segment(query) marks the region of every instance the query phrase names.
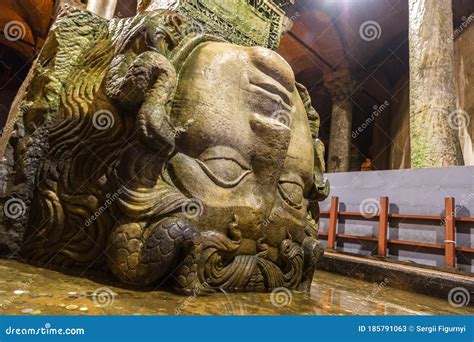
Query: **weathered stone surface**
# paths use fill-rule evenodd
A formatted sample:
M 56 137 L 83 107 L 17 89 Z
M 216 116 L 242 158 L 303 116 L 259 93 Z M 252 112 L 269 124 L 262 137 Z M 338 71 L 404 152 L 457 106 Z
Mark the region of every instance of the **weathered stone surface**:
M 403 77 L 394 87 L 396 93 L 394 102 L 390 109 L 390 129 L 389 131 L 392 142 L 390 148 L 390 160 L 389 169 L 409 169 L 411 161 L 410 144 L 410 115 L 409 104 L 410 100 L 409 89 L 409 84 L 408 77 Z
M 184 1 L 170 0 L 143 0 L 138 2 L 138 12 L 154 10 L 173 9 L 186 16 L 192 18 L 195 22 L 194 30 L 203 30 L 205 26 L 207 31 L 223 36 L 230 42 L 242 45 L 252 46 L 256 45 L 274 49 L 278 48 L 280 41 L 280 35 L 283 28 L 284 14 L 284 10 L 294 3 L 294 0 L 263 0 L 259 1 L 239 0 L 226 1 L 214 0 L 188 0 Z
M 331 125 L 329 149 L 328 160 L 328 172 L 345 172 L 349 171 L 350 165 L 351 140 L 352 122 L 352 103 L 350 98 L 354 89 L 354 83 L 351 79 L 348 70 L 340 72 L 326 75 L 325 84 L 332 95 L 333 107 L 331 118 Z
M 115 12 L 117 5 L 117 0 L 88 0 L 87 3 L 87 10 L 88 10 L 104 18 L 108 19 L 112 19 L 115 13 Z
M 327 196 L 328 186 L 322 175 L 324 147 L 318 139 L 319 119 L 303 86 L 296 84 L 292 69 L 278 54 L 264 48 L 233 45 L 221 38 L 192 30 L 193 23 L 175 11 L 147 11 L 133 18 L 108 21 L 86 11 L 71 10 L 58 18 L 39 57 L 16 120 L 2 177 L 6 196 L 3 200 L 2 234 L 16 238 L 4 244 L 14 253 L 19 245 L 22 258 L 41 264 L 54 264 L 70 267 L 108 269 L 122 281 L 141 285 L 169 283 L 180 292 L 188 292 L 198 287 L 256 291 L 280 287 L 309 289 L 315 266 L 323 252 L 317 237 L 319 213 L 318 202 Z
M 457 126 L 465 165 L 474 165 L 474 96 L 471 95 L 474 94 L 474 60 L 472 56 L 474 55 L 474 13 L 470 16 L 465 18 L 461 25 L 457 28 L 457 32 L 460 32 L 455 41 L 455 75 L 457 90 L 457 101 L 458 119 Z
M 462 165 L 463 163 L 459 142 L 456 136 L 457 132 L 453 128 L 453 113 L 456 109 L 455 104 L 456 95 L 455 91 L 454 76 L 453 24 L 452 1 L 448 0 L 433 1 L 429 0 L 416 0 L 410 1 L 409 10 L 410 81 L 410 122 L 411 144 L 411 167 L 415 168 Z

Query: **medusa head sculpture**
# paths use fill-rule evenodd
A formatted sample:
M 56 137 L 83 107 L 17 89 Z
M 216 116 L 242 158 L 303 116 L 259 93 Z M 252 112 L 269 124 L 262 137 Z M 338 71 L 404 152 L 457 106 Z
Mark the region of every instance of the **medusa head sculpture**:
M 327 196 L 328 185 L 322 178 L 324 149 L 318 138 L 319 118 L 304 87 L 296 83 L 291 67 L 276 53 L 261 47 L 243 47 L 194 29 L 193 23 L 175 12 L 167 10 L 145 12 L 133 18 L 106 21 L 87 12 L 70 9 L 58 19 L 39 58 L 9 145 L 14 161 L 14 178 L 9 187 L 9 198 L 19 198 L 25 205 L 25 215 L 19 218 L 4 217 L 3 224 L 22 234 L 20 254 L 23 259 L 42 265 L 105 269 L 124 282 L 142 285 L 167 285 L 185 294 L 199 286 L 237 291 L 262 291 L 280 287 L 309 289 L 315 267 L 324 251 L 317 239 L 319 210 L 317 202 Z

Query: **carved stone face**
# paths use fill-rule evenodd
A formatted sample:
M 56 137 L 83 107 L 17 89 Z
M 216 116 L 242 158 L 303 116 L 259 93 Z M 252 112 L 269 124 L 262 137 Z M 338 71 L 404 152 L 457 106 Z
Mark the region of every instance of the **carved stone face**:
M 235 214 L 244 240 L 242 253 L 255 254 L 257 240 L 261 238 L 270 245 L 275 247 L 288 236 L 287 231 L 292 229 L 287 223 L 303 229 L 307 211 L 306 200 L 313 184 L 313 149 L 306 111 L 295 84 L 293 72 L 290 67 L 278 54 L 260 47 L 243 47 L 225 43 L 212 42 L 200 45 L 188 58 L 181 72 L 171 115 L 174 126 L 187 126 L 187 130 L 179 139 L 177 144 L 178 154 L 170 161 L 170 173 L 179 189 L 203 204 L 202 214 L 193 220 L 201 230 L 217 230 L 225 234 Z
M 124 25 L 109 26 L 104 22 L 96 23 L 100 29 L 91 29 L 89 45 L 77 48 L 82 62 L 57 57 L 69 50 L 67 31 L 83 20 L 94 24 L 97 19 L 84 12 L 75 12 L 58 22 L 52 33 L 59 36 L 48 42 L 53 50 L 40 56 L 42 70 L 37 72 L 27 93 L 34 105 L 28 105 L 22 125 L 29 131 L 16 146 L 15 155 L 19 156 L 18 172 L 11 192 L 20 193 L 28 204 L 28 215 L 17 223 L 18 231 L 24 231 L 23 258 L 46 264 L 69 266 L 108 268 L 119 280 L 140 285 L 160 284 L 169 280 L 177 290 L 189 293 L 198 286 L 235 290 L 262 290 L 280 287 L 309 289 L 317 260 L 321 258 L 322 248 L 316 237 L 317 210 L 308 210 L 309 198 L 314 199 L 315 152 L 319 158 L 323 154 L 313 147 L 312 136 L 317 138 L 318 115 L 311 108 L 309 96 L 295 81 L 291 67 L 277 54 L 262 47 L 245 47 L 218 41 L 218 37 L 183 34 L 189 31 L 186 20 L 173 11 L 143 13 L 139 18 L 124 19 Z M 60 85 L 46 95 L 37 93 L 37 89 L 48 89 L 44 83 L 51 79 Z M 198 204 L 198 212 L 186 212 L 189 201 Z M 104 114 L 109 118 L 107 128 L 98 121 Z M 54 99 L 54 106 L 39 106 L 34 104 L 48 103 Z M 85 89 L 96 89 L 97 93 L 91 96 Z

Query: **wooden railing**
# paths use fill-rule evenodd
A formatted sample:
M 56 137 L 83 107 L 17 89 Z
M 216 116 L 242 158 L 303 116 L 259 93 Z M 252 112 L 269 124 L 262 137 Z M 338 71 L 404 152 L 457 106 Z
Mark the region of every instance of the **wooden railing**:
M 470 217 L 456 217 L 455 203 L 455 199 L 451 197 L 445 198 L 445 216 L 414 215 L 394 214 L 389 214 L 389 197 L 380 197 L 378 213 L 371 213 L 349 212 L 339 211 L 339 197 L 331 197 L 331 206 L 329 211 L 321 211 L 321 217 L 329 217 L 329 228 L 327 233 L 321 232 L 318 235 L 323 239 L 327 239 L 327 248 L 331 249 L 335 249 L 337 239 L 358 240 L 377 242 L 378 246 L 377 251 L 377 255 L 381 257 L 387 257 L 388 245 L 396 245 L 407 246 L 431 249 L 444 250 L 445 260 L 445 266 L 454 268 L 456 265 L 456 253 L 474 253 L 474 248 L 466 247 L 456 247 L 455 239 L 457 222 L 474 222 L 474 218 Z M 445 231 L 444 244 L 423 243 L 410 241 L 392 240 L 388 238 L 389 223 L 391 220 L 414 221 L 437 221 L 444 224 Z M 338 234 L 337 229 L 339 217 L 356 217 L 362 220 L 373 221 L 378 219 L 378 237 L 368 236 L 359 236 L 343 234 Z

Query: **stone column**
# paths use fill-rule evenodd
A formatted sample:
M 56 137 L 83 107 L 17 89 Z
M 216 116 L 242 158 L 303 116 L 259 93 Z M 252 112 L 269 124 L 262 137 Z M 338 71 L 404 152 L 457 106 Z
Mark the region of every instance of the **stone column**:
M 112 19 L 115 13 L 115 11 L 117 4 L 117 0 L 88 0 L 87 5 L 87 10 L 96 14 L 106 19 Z
M 326 88 L 331 92 L 333 107 L 331 117 L 331 122 L 329 146 L 327 168 L 328 172 L 349 172 L 350 162 L 351 131 L 352 125 L 352 112 L 353 106 L 350 98 L 354 89 L 354 84 L 348 71 L 326 74 L 324 80 Z
M 456 135 L 456 122 L 455 101 L 456 97 L 454 79 L 453 23 L 452 0 L 410 0 L 409 5 L 409 35 L 410 57 L 410 121 L 411 155 L 411 167 L 416 168 L 450 166 L 463 164 L 460 145 Z

